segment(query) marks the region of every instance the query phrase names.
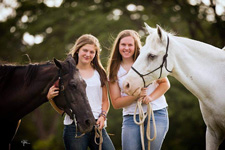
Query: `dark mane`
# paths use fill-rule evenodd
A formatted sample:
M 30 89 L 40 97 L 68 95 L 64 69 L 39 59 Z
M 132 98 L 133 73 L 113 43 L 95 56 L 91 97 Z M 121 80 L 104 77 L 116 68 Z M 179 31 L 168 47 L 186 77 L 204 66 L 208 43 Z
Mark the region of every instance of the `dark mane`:
M 0 65 L 0 90 L 1 92 L 4 86 L 9 80 L 10 78 L 11 80 L 12 74 L 13 76 L 15 69 L 16 71 L 17 66 L 5 65 Z
M 76 68 L 77 67 L 68 61 L 66 62 L 69 63 L 69 74 L 73 74 L 73 73 Z
M 15 72 L 15 70 L 20 69 L 24 69 L 25 74 L 24 77 L 24 83 L 27 87 L 28 86 L 32 83 L 33 80 L 32 79 L 36 78 L 37 74 L 38 70 L 39 72 L 40 67 L 47 66 L 51 64 L 51 63 L 48 62 L 44 64 L 31 64 L 22 66 L 21 64 L 21 66 L 13 65 L 0 65 L 0 90 L 2 90 L 4 86 L 5 87 L 7 82 L 10 81 L 10 80 Z
M 39 64 L 31 64 L 27 66 L 26 72 L 24 77 L 25 85 L 28 86 L 32 83 L 33 80 L 31 79 L 34 79 L 36 77 L 39 70 L 40 66 Z

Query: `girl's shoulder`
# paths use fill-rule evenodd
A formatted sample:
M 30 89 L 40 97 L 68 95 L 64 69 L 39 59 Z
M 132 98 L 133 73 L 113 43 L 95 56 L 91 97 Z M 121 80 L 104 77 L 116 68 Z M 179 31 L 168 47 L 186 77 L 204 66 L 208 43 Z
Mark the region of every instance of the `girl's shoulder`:
M 99 79 L 101 78 L 99 77 L 101 77 L 99 72 L 97 72 L 99 71 L 95 69 L 94 71 L 93 78 L 94 80 Z
M 120 64 L 117 74 L 118 78 L 120 78 L 126 75 L 128 73 Z
M 94 71 L 94 75 L 100 76 L 100 74 L 95 68 Z

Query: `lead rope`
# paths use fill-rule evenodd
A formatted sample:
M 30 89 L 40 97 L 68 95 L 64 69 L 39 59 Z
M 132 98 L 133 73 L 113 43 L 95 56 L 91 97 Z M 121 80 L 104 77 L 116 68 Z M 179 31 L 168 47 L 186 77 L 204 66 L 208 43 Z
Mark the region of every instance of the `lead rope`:
M 156 131 L 156 126 L 155 122 L 154 113 L 152 107 L 150 103 L 147 106 L 147 113 L 145 114 L 143 110 L 142 103 L 142 101 L 137 101 L 137 102 L 134 113 L 133 119 L 136 124 L 140 126 L 140 133 L 142 146 L 142 150 L 145 150 L 144 139 L 144 122 L 147 116 L 148 116 L 148 120 L 147 125 L 146 135 L 148 142 L 148 150 L 150 150 L 150 142 L 156 139 L 157 134 Z M 152 116 L 154 131 L 154 136 L 151 140 L 150 133 L 150 120 Z M 137 108 L 139 109 L 139 123 L 136 119 L 136 116 Z
M 82 133 L 79 137 L 77 134 L 77 128 L 78 130 L 77 126 L 77 122 L 74 114 L 74 121 L 76 129 L 75 136 L 75 138 L 80 138 L 86 134 L 84 133 Z
M 99 150 L 102 150 L 103 137 L 102 136 L 102 130 L 101 128 L 100 130 L 98 125 L 95 125 L 95 135 L 94 140 L 97 145 L 99 145 Z M 97 142 L 97 138 L 99 138 L 99 142 Z

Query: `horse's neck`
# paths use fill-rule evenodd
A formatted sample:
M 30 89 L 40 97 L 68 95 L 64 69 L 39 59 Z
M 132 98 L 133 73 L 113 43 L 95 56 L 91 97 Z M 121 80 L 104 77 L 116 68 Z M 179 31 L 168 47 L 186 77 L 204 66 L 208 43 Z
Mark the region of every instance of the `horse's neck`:
M 49 64 L 51 65 L 41 66 L 40 67 L 40 68 L 38 72 L 37 73 L 36 77 L 32 83 L 31 88 L 33 85 L 37 85 L 34 87 L 37 88 L 36 91 L 37 92 L 41 94 L 41 95 L 45 95 L 46 97 L 48 90 L 53 83 L 56 79 L 58 75 L 57 69 L 58 70 L 55 66 L 56 65 Z M 33 91 L 32 93 L 34 93 Z
M 19 88 L 21 90 L 16 91 L 17 93 L 13 94 L 16 96 L 11 97 L 12 102 L 13 101 L 18 101 L 15 103 L 20 103 L 20 105 L 24 106 L 23 109 L 18 108 L 15 106 L 14 110 L 17 110 L 17 112 L 20 118 L 32 111 L 41 105 L 45 102 L 47 102 L 47 98 L 46 98 L 48 90 L 49 89 L 52 84 L 53 86 L 54 79 L 56 79 L 58 75 L 57 68 L 54 66 L 56 65 L 44 65 L 40 66 L 34 78 L 32 78 L 32 82 L 31 83 L 27 85 L 23 85 L 23 87 Z M 23 79 L 22 77 L 22 81 L 23 83 Z
M 42 90 L 42 94 L 47 94 L 49 89 L 54 83 L 57 79 L 58 77 L 58 70 L 56 66 L 55 65 L 51 65 L 53 66 L 50 66 L 50 68 L 43 68 L 42 73 L 41 71 L 41 75 L 45 74 L 46 75 L 44 79 L 43 77 L 43 81 L 45 81 L 44 89 L 43 87 Z
M 184 38 L 174 37 L 173 41 L 170 46 L 171 51 L 169 55 L 174 55 L 173 59 L 175 66 L 172 75 L 178 80 L 189 90 L 197 97 L 200 99 L 209 98 L 213 96 L 205 93 L 212 93 L 211 91 L 215 84 L 222 81 L 225 74 L 222 70 L 225 66 L 225 52 L 217 48 L 207 44 L 200 42 Z
M 31 69 L 29 71 L 29 66 L 21 66 L 15 69 L 15 70 L 11 78 L 12 82 L 20 82 L 22 83 L 16 86 L 22 86 L 19 88 L 24 88 L 24 87 L 28 90 L 32 89 L 30 88 L 32 87 L 39 88 L 41 89 L 46 86 L 46 84 L 50 82 L 52 79 L 58 75 L 57 68 L 52 64 L 45 64 L 41 65 L 32 65 L 34 66 L 32 67 L 36 69 Z M 18 79 L 18 81 L 14 81 L 14 79 Z M 40 86 L 36 86 L 40 84 L 42 85 Z M 30 68 L 32 68 L 31 66 Z M 34 71 L 35 70 L 37 71 Z

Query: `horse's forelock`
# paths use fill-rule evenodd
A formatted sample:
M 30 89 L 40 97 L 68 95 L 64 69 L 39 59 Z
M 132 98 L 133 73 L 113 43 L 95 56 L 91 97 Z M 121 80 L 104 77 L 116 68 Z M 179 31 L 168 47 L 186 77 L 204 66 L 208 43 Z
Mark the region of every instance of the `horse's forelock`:
M 73 76 L 74 73 L 76 69 L 76 65 L 70 61 L 69 60 L 67 61 L 69 68 L 68 67 L 69 71 L 68 69 L 70 75 Z

